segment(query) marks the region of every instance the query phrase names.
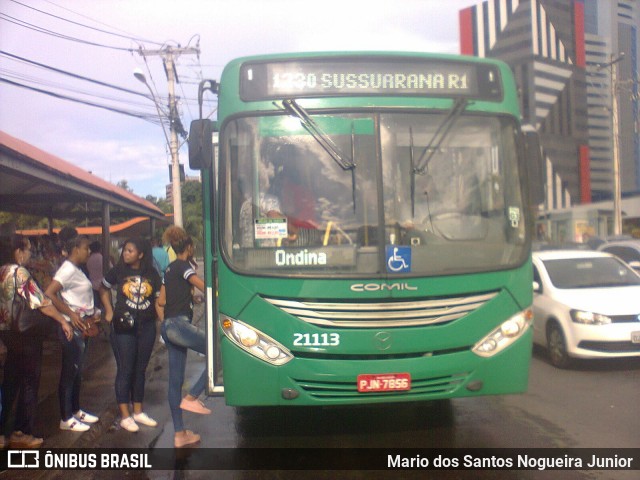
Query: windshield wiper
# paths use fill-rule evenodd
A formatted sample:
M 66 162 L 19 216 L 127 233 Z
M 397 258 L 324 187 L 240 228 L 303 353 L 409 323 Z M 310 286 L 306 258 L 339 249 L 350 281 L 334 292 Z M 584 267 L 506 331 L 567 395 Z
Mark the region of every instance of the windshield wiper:
M 414 149 L 414 142 L 413 131 L 411 127 L 409 128 L 410 146 L 410 162 L 411 172 L 410 185 L 411 207 L 411 211 L 412 219 L 415 218 L 415 172 Z
M 328 134 L 326 134 L 303 108 L 293 99 L 285 99 L 282 106 L 290 113 L 299 119 L 304 128 L 310 133 L 317 142 L 334 160 L 343 170 L 353 170 L 356 166 L 352 159 L 347 158 L 346 156 L 333 141 Z
M 442 143 L 448 134 L 455 121 L 464 111 L 468 103 L 467 98 L 457 98 L 448 114 L 438 127 L 435 133 L 427 145 L 423 150 L 417 162 L 414 159 L 414 149 L 413 132 L 411 128 L 409 129 L 410 141 L 410 153 L 411 173 L 410 186 L 412 219 L 415 215 L 415 174 L 424 175 L 428 165 L 435 153 L 439 150 Z
M 435 133 L 423 151 L 412 171 L 416 174 L 424 174 L 425 170 L 435 153 L 439 150 L 442 143 L 455 123 L 455 121 L 464 111 L 469 101 L 465 98 L 458 98 L 451 109 L 448 114 L 438 127 Z
M 311 135 L 316 141 L 343 170 L 350 170 L 352 178 L 352 196 L 354 213 L 356 210 L 356 192 L 355 169 L 356 165 L 353 161 L 355 154 L 355 144 L 354 139 L 355 135 L 355 131 L 352 125 L 351 140 L 351 159 L 344 154 L 327 133 L 323 131 L 320 127 L 305 110 L 293 99 L 285 99 L 282 103 L 286 111 L 299 119 L 302 125 Z

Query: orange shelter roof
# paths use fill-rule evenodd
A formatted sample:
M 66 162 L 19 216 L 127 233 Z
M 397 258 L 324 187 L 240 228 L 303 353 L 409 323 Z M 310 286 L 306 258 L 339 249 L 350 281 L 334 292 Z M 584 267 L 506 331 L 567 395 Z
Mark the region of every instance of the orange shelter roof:
M 148 233 L 149 229 L 148 225 L 149 217 L 136 217 L 126 221 L 115 225 L 111 225 L 109 229 L 111 235 L 120 237 L 127 236 L 140 236 Z M 89 227 L 75 227 L 80 235 L 94 236 L 98 236 L 102 234 L 102 226 L 91 226 Z M 18 230 L 17 233 L 27 236 L 37 236 L 46 235 L 49 233 L 48 229 L 26 229 L 22 230 Z M 172 220 L 172 215 L 168 215 L 165 220 L 168 225 Z M 57 234 L 62 228 L 53 228 L 52 231 Z

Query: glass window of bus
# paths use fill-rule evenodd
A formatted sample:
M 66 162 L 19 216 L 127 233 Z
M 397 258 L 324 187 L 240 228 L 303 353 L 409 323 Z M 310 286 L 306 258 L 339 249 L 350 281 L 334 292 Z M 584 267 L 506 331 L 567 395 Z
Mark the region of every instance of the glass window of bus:
M 241 117 L 228 123 L 222 133 L 224 145 L 223 160 L 226 164 L 226 204 L 223 236 L 234 268 L 261 274 L 316 274 L 342 272 L 352 274 L 360 272 L 373 273 L 378 268 L 375 251 L 371 252 L 373 262 L 357 252 L 363 241 L 372 245 L 375 230 L 368 231 L 379 222 L 376 195 L 376 166 L 372 119 L 361 116 L 315 116 L 314 120 L 346 156 L 355 154 L 354 162 L 357 166 L 354 171 L 343 169 L 300 124 L 298 120 L 289 116 Z
M 381 119 L 381 132 L 385 229 L 386 237 L 390 243 L 412 246 L 411 273 L 427 275 L 488 270 L 515 265 L 523 260 L 525 252 L 525 214 L 519 182 L 515 130 L 511 122 L 494 117 L 467 115 L 458 118 L 435 152 L 423 154 L 444 118 L 444 114 L 382 114 Z

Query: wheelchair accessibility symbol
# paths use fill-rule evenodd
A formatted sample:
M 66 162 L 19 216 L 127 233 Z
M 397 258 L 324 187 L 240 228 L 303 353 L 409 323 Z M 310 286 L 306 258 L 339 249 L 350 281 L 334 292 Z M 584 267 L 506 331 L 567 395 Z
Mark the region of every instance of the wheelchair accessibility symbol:
M 406 246 L 402 247 L 391 245 L 386 247 L 387 271 L 394 273 L 411 272 L 411 247 Z

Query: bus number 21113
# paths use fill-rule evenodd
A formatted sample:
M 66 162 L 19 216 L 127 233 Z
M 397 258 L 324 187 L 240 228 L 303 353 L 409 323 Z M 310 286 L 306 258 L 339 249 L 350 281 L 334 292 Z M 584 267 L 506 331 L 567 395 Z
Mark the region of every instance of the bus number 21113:
M 340 335 L 337 333 L 307 334 L 309 333 L 294 333 L 293 346 L 300 346 L 314 347 L 323 346 L 338 346 L 340 343 Z

